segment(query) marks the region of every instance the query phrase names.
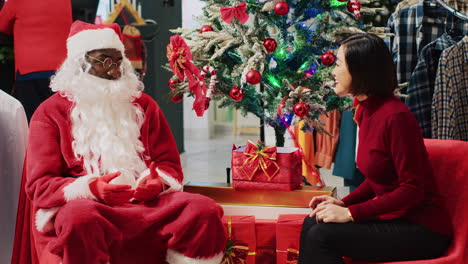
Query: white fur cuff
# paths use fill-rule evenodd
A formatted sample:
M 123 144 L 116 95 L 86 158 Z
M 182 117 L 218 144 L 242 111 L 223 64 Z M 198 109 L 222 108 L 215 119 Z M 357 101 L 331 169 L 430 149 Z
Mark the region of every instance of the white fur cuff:
M 37 210 L 35 217 L 35 223 L 36 227 L 39 232 L 48 232 L 54 229 L 52 218 L 56 215 L 56 214 L 60 207 L 54 207 L 46 209 L 41 209 Z
M 187 257 L 180 253 L 174 250 L 168 249 L 167 252 L 166 261 L 170 264 L 220 264 L 222 260 L 223 256 L 223 252 L 220 253 L 208 258 L 191 258 Z
M 89 183 L 91 179 L 96 178 L 98 177 L 94 176 L 86 175 L 88 176 L 82 176 L 78 178 L 73 182 L 63 188 L 64 196 L 66 201 L 68 202 L 77 199 L 84 198 L 96 200 L 96 198 L 92 193 L 89 187 Z
M 169 185 L 169 188 L 162 192 L 160 195 L 162 195 L 173 192 L 180 191 L 182 190 L 182 184 L 180 183 L 174 178 L 170 176 L 164 171 L 163 171 L 158 168 L 156 168 L 156 170 L 159 175 L 162 179 L 162 180 L 165 184 Z
M 150 169 L 148 168 L 146 169 L 142 172 L 140 174 L 136 182 L 136 187 L 138 187 L 141 181 L 145 178 L 150 175 Z

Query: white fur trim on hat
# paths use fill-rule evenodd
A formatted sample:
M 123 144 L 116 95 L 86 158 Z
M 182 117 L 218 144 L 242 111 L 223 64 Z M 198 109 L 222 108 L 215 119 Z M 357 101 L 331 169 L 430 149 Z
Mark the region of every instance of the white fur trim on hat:
M 211 257 L 207 258 L 190 258 L 174 250 L 169 249 L 167 250 L 166 261 L 170 264 L 220 264 L 222 260 L 224 254 L 221 252 Z
M 109 28 L 104 28 L 100 29 L 90 29 L 81 31 L 72 36 L 67 39 L 68 58 L 72 58 L 78 56 L 80 56 L 90 51 L 100 49 L 116 49 L 124 53 L 125 49 L 123 44 L 117 33 L 113 29 Z

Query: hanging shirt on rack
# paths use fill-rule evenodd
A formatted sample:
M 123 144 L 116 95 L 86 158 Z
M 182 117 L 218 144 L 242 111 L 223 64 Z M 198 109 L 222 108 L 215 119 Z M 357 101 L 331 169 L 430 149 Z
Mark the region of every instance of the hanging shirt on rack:
M 0 89 L 0 213 L 0 263 L 10 263 L 15 229 L 17 208 L 23 165 L 26 149 L 28 133 L 28 126 L 25 112 L 23 107 L 20 102 Z
M 431 138 L 431 120 L 432 100 L 434 91 L 435 79 L 436 74 L 440 57 L 443 51 L 456 43 L 448 34 L 443 34 L 441 37 L 425 46 L 422 50 L 417 64 L 414 70 L 407 89 L 407 93 L 408 97 L 405 102 L 408 107 L 415 116 L 422 130 L 424 138 Z
M 320 116 L 320 120 L 325 124 L 324 128 L 331 134 L 333 135 L 332 137 L 326 134 L 317 133 L 315 138 L 316 142 L 315 165 L 328 169 L 330 169 L 332 164 L 336 149 L 340 133 L 339 131 L 341 115 L 341 112 L 336 110 L 329 112 L 327 117 L 324 113 Z
M 462 40 L 455 45 L 443 51 L 440 59 L 435 84 L 432 106 L 432 137 L 439 139 L 451 139 L 468 141 L 468 36 L 465 36 Z
M 420 0 L 417 4 L 393 13 L 389 18 L 387 26 L 394 35 L 385 40 L 393 56 L 394 61 L 396 65 L 398 83 L 402 84 L 407 82 L 411 79 L 411 75 L 418 61 L 418 56 L 422 48 L 442 35 L 446 30 L 446 21 L 451 19 L 451 15 L 446 9 L 431 2 L 427 2 L 424 0 Z M 466 32 L 467 27 L 466 23 L 456 24 L 460 32 Z
M 418 0 L 404 0 L 400 2 L 399 2 L 397 6 L 396 7 L 394 12 L 397 12 L 405 8 L 415 5 L 420 1 Z

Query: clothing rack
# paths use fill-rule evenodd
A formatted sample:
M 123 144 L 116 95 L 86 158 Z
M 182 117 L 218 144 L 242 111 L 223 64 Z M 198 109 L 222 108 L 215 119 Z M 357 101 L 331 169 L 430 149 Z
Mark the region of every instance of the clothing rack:
M 442 0 L 435 0 L 435 2 L 436 2 L 443 7 L 453 14 L 455 16 L 466 21 L 468 21 L 468 15 L 465 14 L 453 8 L 446 3 Z

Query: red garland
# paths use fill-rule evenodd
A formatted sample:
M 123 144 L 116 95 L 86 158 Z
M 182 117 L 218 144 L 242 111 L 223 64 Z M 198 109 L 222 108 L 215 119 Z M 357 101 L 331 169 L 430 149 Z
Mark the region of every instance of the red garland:
M 195 100 L 193 104 L 193 108 L 198 116 L 203 116 L 205 109 L 205 103 L 206 85 L 200 73 L 200 70 L 191 62 L 192 56 L 190 49 L 182 37 L 178 35 L 173 35 L 175 36 L 170 37 L 170 42 L 167 47 L 167 51 L 166 54 L 169 61 L 170 66 L 173 72 L 181 81 L 183 80 L 186 75 L 189 86 L 189 88 L 195 96 Z

